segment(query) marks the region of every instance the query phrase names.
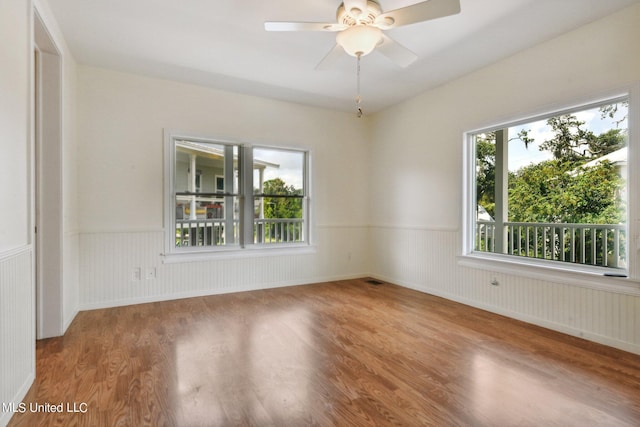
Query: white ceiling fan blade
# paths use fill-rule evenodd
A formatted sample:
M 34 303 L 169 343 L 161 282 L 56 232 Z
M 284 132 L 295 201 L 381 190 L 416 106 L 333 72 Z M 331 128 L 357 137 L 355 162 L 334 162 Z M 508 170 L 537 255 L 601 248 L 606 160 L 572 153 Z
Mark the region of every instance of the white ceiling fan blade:
M 323 23 L 301 22 L 272 22 L 265 22 L 264 25 L 266 31 L 326 31 L 333 32 L 340 31 L 346 28 L 346 25 L 335 23 Z
M 367 13 L 367 0 L 344 0 L 343 4 L 346 11 L 354 17 L 357 18 L 362 14 Z
M 375 21 L 381 28 L 386 29 L 434 19 L 456 14 L 460 12 L 460 4 L 459 0 L 428 0 L 416 4 L 387 12 L 378 16 Z
M 378 51 L 390 59 L 395 63 L 401 67 L 406 68 L 418 58 L 416 54 L 407 48 L 396 42 L 384 34 L 382 44 L 377 47 Z
M 315 68 L 317 70 L 324 70 L 329 68 L 344 54 L 344 49 L 340 45 L 336 44 L 323 59 L 319 62 Z

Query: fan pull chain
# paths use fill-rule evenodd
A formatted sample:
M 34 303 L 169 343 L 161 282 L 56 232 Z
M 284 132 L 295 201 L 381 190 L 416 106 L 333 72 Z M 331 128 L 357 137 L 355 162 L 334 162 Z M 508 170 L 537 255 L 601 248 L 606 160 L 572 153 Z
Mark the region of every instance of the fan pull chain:
M 361 106 L 360 85 L 360 68 L 361 52 L 357 52 L 357 94 L 356 99 L 357 117 L 360 118 L 362 117 L 363 113 Z

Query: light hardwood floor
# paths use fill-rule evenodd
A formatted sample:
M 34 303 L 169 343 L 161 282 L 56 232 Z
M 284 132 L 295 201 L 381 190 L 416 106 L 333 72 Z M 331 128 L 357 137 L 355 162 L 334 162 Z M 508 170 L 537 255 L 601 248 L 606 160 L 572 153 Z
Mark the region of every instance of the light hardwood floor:
M 390 284 L 374 286 L 361 279 L 318 284 L 188 299 L 83 312 L 78 314 L 65 336 L 37 342 L 37 379 L 24 401 L 27 413 L 14 415 L 10 426 L 215 426 L 238 425 L 273 426 L 364 426 L 368 425 L 437 426 L 640 426 L 640 357 Z M 31 413 L 29 406 L 36 402 L 87 411 L 83 413 Z

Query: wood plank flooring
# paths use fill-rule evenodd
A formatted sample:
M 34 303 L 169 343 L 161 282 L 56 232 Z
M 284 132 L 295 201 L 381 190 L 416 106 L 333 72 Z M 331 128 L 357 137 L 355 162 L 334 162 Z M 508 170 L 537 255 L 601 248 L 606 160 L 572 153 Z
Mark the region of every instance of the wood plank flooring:
M 37 342 L 37 379 L 24 401 L 26 413 L 14 415 L 9 426 L 332 426 L 640 426 L 640 357 L 390 284 L 374 286 L 361 279 L 80 312 L 64 337 Z M 35 404 L 63 405 L 63 413 L 31 412 L 29 406 Z

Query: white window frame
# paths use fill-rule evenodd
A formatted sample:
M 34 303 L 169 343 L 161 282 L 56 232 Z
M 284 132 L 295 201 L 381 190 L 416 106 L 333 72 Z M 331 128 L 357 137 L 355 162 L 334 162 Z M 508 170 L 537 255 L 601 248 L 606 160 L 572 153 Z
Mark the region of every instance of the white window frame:
M 164 245 L 163 262 L 168 263 L 202 261 L 229 258 L 298 254 L 308 252 L 315 252 L 312 242 L 311 185 L 311 151 L 307 149 L 266 145 L 177 130 L 164 130 Z M 240 229 L 238 244 L 214 246 L 194 246 L 179 248 L 175 246 L 175 223 L 176 219 L 175 196 L 175 144 L 176 140 L 183 140 L 229 146 L 230 145 L 239 146 L 238 159 L 240 213 L 239 217 Z M 303 222 L 305 238 L 303 242 L 275 244 L 262 244 L 253 242 L 254 197 L 253 192 L 253 148 L 261 148 L 304 153 L 304 171 Z
M 632 86 L 610 91 L 599 96 L 575 100 L 574 102 L 550 106 L 527 115 L 521 115 L 496 122 L 478 126 L 463 133 L 463 177 L 462 248 L 458 263 L 462 266 L 549 281 L 565 283 L 597 289 L 636 295 L 640 295 L 640 167 L 640 88 L 640 83 Z M 475 153 L 474 135 L 528 123 L 554 116 L 570 113 L 613 102 L 622 98 L 627 98 L 629 102 L 628 129 L 628 165 L 627 188 L 629 197 L 627 209 L 627 249 L 628 265 L 625 278 L 610 276 L 612 269 L 487 252 L 475 251 L 474 245 L 476 212 Z

